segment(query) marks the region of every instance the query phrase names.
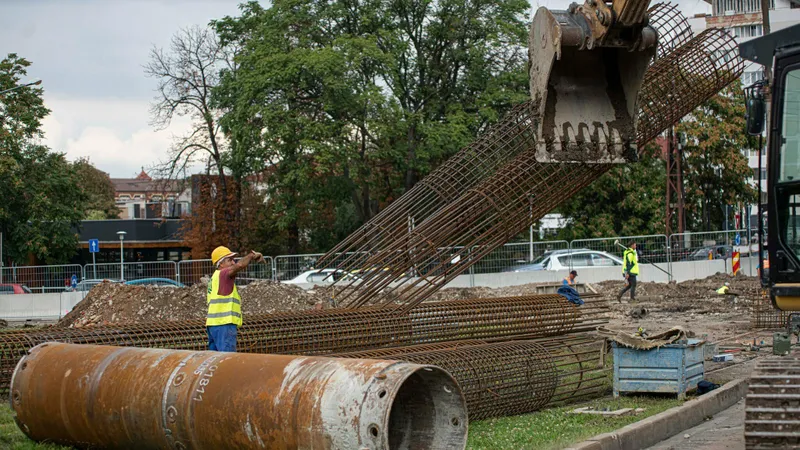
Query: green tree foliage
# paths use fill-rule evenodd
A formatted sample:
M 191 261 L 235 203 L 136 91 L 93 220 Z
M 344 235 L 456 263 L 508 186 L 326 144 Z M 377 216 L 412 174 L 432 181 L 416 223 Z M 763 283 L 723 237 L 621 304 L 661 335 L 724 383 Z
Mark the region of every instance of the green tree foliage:
M 0 95 L 0 180 L 0 199 L 0 229 L 4 237 L 4 259 L 24 263 L 32 255 L 48 263 L 64 262 L 75 253 L 77 237 L 74 231 L 84 216 L 86 196 L 81 188 L 75 167 L 61 155 L 35 142 L 42 136 L 41 121 L 49 112 L 41 99 L 42 89 L 25 87 Z M 9 54 L 0 64 L 0 91 L 19 85 L 31 63 L 15 54 Z
M 80 182 L 80 186 L 88 198 L 86 208 L 86 219 L 94 220 L 115 219 L 119 217 L 119 209 L 116 205 L 115 198 L 115 189 L 108 174 L 98 169 L 92 165 L 88 158 L 81 158 L 73 163 L 77 175 Z
M 562 232 L 560 238 L 570 240 L 574 239 L 664 233 L 665 207 L 664 203 L 666 182 L 665 164 L 659 153 L 661 148 L 651 143 L 643 152 L 638 163 L 622 165 L 614 168 L 561 206 L 560 211 L 569 220 L 569 224 Z
M 734 84 L 699 107 L 676 127 L 676 131 L 686 135 L 683 165 L 687 229 L 694 231 L 724 229 L 725 205 L 732 206 L 730 217 L 738 205 L 755 203 L 757 193 L 746 181 L 752 174 L 742 150 L 756 147 L 745 131 L 744 102 L 742 90 L 738 83 Z M 566 203 L 559 209 L 569 220 L 569 225 L 561 234 L 560 238 L 574 239 L 609 236 L 660 234 L 665 232 L 666 165 L 658 148 L 652 144 L 645 151 L 639 163 L 616 167 Z
M 757 193 L 753 186 L 747 184 L 745 180 L 753 174 L 741 149 L 757 148 L 754 141 L 745 133 L 745 114 L 744 95 L 739 83 L 735 83 L 695 110 L 689 118 L 678 125 L 676 131 L 684 133 L 687 137 L 687 144 L 684 151 L 684 173 L 686 196 L 687 229 L 694 231 L 711 231 L 723 229 L 725 217 L 725 205 L 755 204 L 757 200 Z
M 243 5 L 241 17 L 223 19 L 215 23 L 222 43 L 237 48 L 236 69 L 226 72 L 214 94 L 218 106 L 226 112 L 220 123 L 234 143 L 229 164 L 268 174 L 270 207 L 279 228 L 287 232 L 289 251 L 301 250 L 302 245 L 325 245 L 343 238 L 352 228 L 374 216 L 381 207 L 404 193 L 435 166 L 473 140 L 478 133 L 501 116 L 505 110 L 527 98 L 526 50 L 528 2 L 523 0 L 445 1 L 375 0 L 357 1 L 277 0 L 268 10 L 253 2 Z

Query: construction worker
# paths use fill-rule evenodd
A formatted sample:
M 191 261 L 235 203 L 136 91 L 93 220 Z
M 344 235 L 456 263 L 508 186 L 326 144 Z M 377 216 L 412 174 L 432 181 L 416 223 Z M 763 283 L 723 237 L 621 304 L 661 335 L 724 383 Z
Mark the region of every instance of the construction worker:
M 623 295 L 630 289 L 630 297 L 631 301 L 635 301 L 635 296 L 637 277 L 639 273 L 638 256 L 636 250 L 637 246 L 635 242 L 631 242 L 629 246 L 623 253 L 623 274 L 626 280 L 626 285 L 618 295 L 617 298 L 620 302 Z
M 566 277 L 562 280 L 562 284 L 563 286 L 567 286 L 574 287 L 575 283 L 575 280 L 577 276 L 577 272 L 574 270 L 572 270 L 567 277 Z
M 729 290 L 730 283 L 726 282 L 722 287 L 716 290 L 717 294 L 722 295 L 723 295 L 727 294 L 730 289 Z
M 208 285 L 207 294 L 207 302 L 208 310 L 206 324 L 209 342 L 209 350 L 225 352 L 235 352 L 238 327 L 242 325 L 241 298 L 235 285 L 235 278 L 237 273 L 243 270 L 253 261 L 257 262 L 263 260 L 263 256 L 259 253 L 251 251 L 237 262 L 233 258 L 238 255 L 225 247 L 221 246 L 213 250 L 211 257 L 215 270 Z

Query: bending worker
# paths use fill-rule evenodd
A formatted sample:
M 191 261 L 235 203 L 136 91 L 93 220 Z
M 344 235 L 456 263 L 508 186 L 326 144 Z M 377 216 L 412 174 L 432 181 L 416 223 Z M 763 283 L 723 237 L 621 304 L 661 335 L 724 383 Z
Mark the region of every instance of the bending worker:
M 635 300 L 637 277 L 639 273 L 638 256 L 636 250 L 637 246 L 635 242 L 631 242 L 629 246 L 623 253 L 623 274 L 626 280 L 626 285 L 618 295 L 617 298 L 620 302 L 622 297 L 629 289 L 631 302 Z
M 578 274 L 575 270 L 572 270 L 567 277 L 562 280 L 562 284 L 563 286 L 567 286 L 574 287 L 576 283 L 575 280 Z
M 225 247 L 219 246 L 213 251 L 211 257 L 215 270 L 208 285 L 207 294 L 207 302 L 208 310 L 206 324 L 209 342 L 209 350 L 225 352 L 236 352 L 236 346 L 238 327 L 242 325 L 241 298 L 235 285 L 235 278 L 237 273 L 243 270 L 253 261 L 263 261 L 263 256 L 259 253 L 251 251 L 237 262 L 233 258 L 238 255 Z

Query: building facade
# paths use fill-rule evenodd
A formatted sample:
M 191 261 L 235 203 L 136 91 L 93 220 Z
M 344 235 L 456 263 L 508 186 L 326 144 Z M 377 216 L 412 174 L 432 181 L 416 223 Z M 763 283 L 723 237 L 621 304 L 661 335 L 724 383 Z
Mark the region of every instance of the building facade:
M 143 170 L 136 178 L 112 178 L 111 180 L 114 186 L 116 203 L 120 210 L 119 219 L 169 219 L 180 218 L 191 213 L 191 190 L 178 181 L 154 180 Z
M 693 30 L 696 34 L 706 28 L 724 28 L 740 43 L 764 34 L 761 6 L 761 0 L 710 0 L 710 12 L 706 14 L 698 14 L 689 20 Z M 796 2 L 788 0 L 770 0 L 769 23 L 772 32 L 792 26 L 800 23 L 800 0 Z M 749 181 L 755 187 L 759 176 L 759 159 L 761 159 L 760 172 L 762 183 L 760 187 L 762 192 L 766 190 L 766 157 L 755 149 L 743 149 L 753 174 Z M 744 88 L 764 78 L 763 66 L 747 61 L 741 80 Z

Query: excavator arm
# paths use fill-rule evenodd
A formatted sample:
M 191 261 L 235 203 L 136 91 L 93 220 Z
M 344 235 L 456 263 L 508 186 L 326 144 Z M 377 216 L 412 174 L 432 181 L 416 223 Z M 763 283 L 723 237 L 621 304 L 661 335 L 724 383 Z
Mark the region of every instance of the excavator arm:
M 658 36 L 656 30 L 648 25 L 647 9 L 649 2 L 640 0 L 616 0 L 611 3 L 593 0 L 588 0 L 583 5 L 573 4 L 565 11 L 553 11 L 543 7 L 538 9 L 532 22 L 529 38 L 530 84 L 537 135 L 537 160 L 541 162 L 564 162 L 575 161 L 599 163 L 622 163 L 636 160 L 637 156 L 635 135 L 636 101 L 647 68 L 656 51 Z

